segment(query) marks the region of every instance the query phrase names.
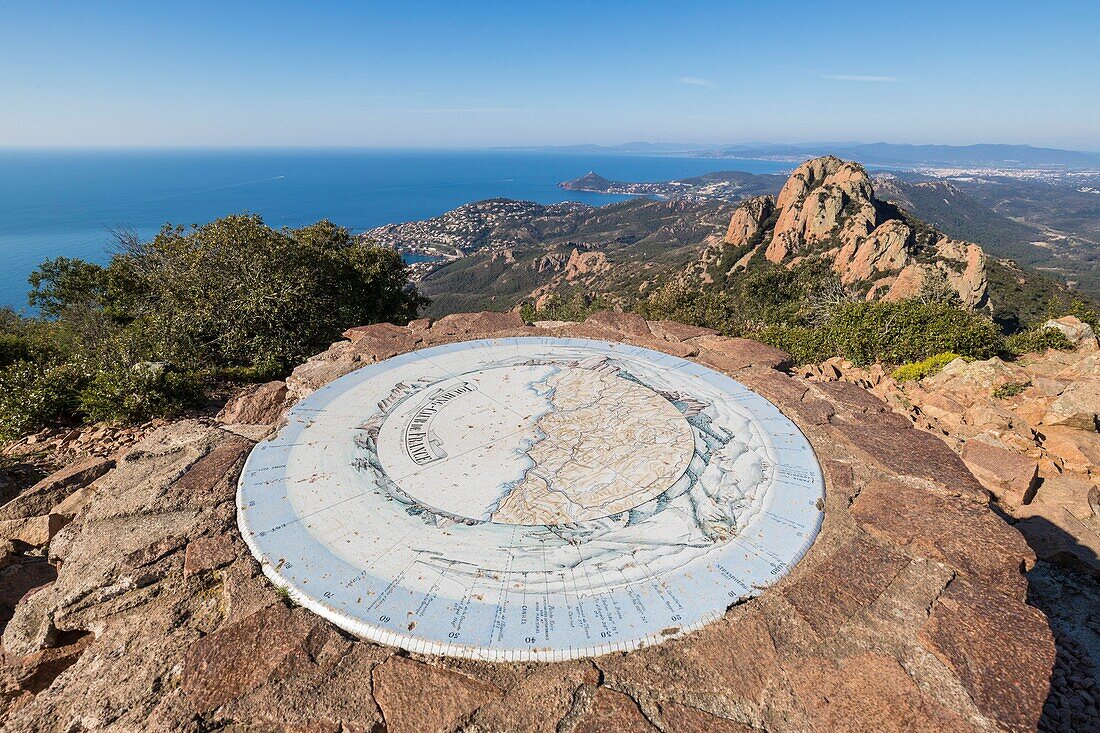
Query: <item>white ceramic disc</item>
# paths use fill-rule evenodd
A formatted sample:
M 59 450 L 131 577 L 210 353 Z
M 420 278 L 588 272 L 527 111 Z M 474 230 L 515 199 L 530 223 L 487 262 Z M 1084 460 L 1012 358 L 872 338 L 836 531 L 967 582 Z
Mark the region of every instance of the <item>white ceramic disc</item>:
M 632 649 L 686 633 L 722 615 L 731 604 L 757 594 L 801 560 L 820 528 L 824 487 L 820 467 L 806 438 L 773 404 L 729 377 L 684 359 L 629 345 L 586 340 L 533 337 L 469 341 L 420 350 L 359 369 L 323 387 L 291 409 L 287 426 L 250 453 L 238 489 L 238 522 L 244 538 L 270 578 L 300 603 L 359 636 L 414 651 L 493 660 L 562 660 Z

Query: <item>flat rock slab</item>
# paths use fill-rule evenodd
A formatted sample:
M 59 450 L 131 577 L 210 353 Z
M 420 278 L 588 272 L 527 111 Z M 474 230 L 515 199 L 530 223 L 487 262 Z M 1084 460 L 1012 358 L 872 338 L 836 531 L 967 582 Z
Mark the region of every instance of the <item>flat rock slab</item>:
M 296 400 L 340 375 L 396 353 L 452 341 L 508 335 L 588 334 L 652 348 L 660 343 L 725 372 L 769 398 L 805 432 L 826 471 L 825 525 L 807 555 L 779 584 L 684 638 L 631 652 L 560 664 L 492 663 L 405 653 L 350 637 L 305 609 L 291 607 L 264 576 L 236 533 L 236 475 L 252 443 L 211 421 L 181 421 L 152 432 L 103 477 L 45 548 L 58 576 L 16 600 L 6 629 L 0 725 L 6 731 L 65 730 L 73 727 L 163 731 L 212 729 L 326 731 L 722 731 L 1036 731 L 1049 692 L 1055 650 L 1047 618 L 1027 603 L 1027 580 L 1021 572 L 1035 560 L 1020 534 L 989 508 L 987 491 L 945 443 L 896 419 L 880 400 L 856 386 L 828 387 L 780 371 L 789 358 L 768 347 L 662 322 L 648 324 L 620 314 L 600 316 L 581 326 L 531 327 L 514 314 L 451 315 L 439 321 L 360 329 L 301 367 L 259 407 L 241 412 L 273 420 L 278 399 Z M 2 573 L 22 566 L 22 547 L 12 544 Z

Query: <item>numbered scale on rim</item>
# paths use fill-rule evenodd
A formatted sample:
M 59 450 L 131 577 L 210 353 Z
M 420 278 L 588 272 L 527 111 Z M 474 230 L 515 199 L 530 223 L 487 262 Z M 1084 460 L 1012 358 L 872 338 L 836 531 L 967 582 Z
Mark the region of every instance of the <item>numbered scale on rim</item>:
M 651 350 L 599 341 L 528 337 L 461 342 L 417 351 L 360 369 L 325 386 L 293 407 L 286 427 L 250 453 L 238 489 L 238 522 L 244 538 L 270 578 L 300 603 L 356 635 L 413 651 L 495 660 L 562 660 L 638 648 L 689 632 L 722 615 L 731 603 L 757 594 L 789 570 L 810 547 L 822 522 L 823 479 L 807 438 L 773 404 L 730 378 L 695 363 Z

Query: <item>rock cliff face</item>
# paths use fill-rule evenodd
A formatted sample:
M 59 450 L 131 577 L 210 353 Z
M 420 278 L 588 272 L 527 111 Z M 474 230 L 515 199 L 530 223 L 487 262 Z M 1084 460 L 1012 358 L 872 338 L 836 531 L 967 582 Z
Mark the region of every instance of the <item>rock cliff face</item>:
M 1052 669 L 1066 656 L 1047 615 L 1031 604 L 1034 555 L 1022 536 L 989 507 L 989 493 L 948 444 L 892 412 L 885 402 L 853 383 L 789 374 L 790 355 L 748 340 L 722 337 L 710 330 L 620 313 L 600 312 L 581 324 L 525 323 L 514 313 L 489 312 L 350 329 L 346 338 L 297 368 L 286 381 L 249 388 L 218 415 L 160 426 L 106 459 L 42 481 L 7 504 L 0 542 L 3 662 L 0 666 L 0 725 L 5 731 L 92 730 L 436 731 L 792 731 L 1032 731 L 1069 718 L 1050 706 Z M 627 342 L 695 360 L 731 375 L 777 404 L 806 434 L 823 465 L 827 486 L 823 530 L 805 558 L 773 588 L 682 639 L 633 652 L 558 664 L 485 663 L 406 653 L 348 636 L 302 608 L 289 607 L 263 575 L 235 528 L 234 488 L 246 453 L 274 429 L 287 405 L 360 366 L 447 341 L 524 335 L 583 337 Z M 1057 424 L 1079 424 L 1082 410 L 1052 406 Z M 1080 667 L 1064 667 L 1063 679 L 1080 676 Z
M 773 264 L 794 264 L 809 256 L 827 256 L 844 284 L 862 287 L 868 298 L 895 299 L 916 296 L 930 276 L 945 282 L 958 293 L 966 308 L 985 308 L 989 303 L 984 251 L 978 245 L 954 240 L 914 220 L 907 218 L 895 207 L 875 199 L 871 182 L 862 166 L 833 157 L 823 157 L 807 161 L 794 170 L 777 197 L 761 196 L 744 202 L 733 215 L 723 244 L 748 250 L 732 268 L 743 268 L 758 250 Z

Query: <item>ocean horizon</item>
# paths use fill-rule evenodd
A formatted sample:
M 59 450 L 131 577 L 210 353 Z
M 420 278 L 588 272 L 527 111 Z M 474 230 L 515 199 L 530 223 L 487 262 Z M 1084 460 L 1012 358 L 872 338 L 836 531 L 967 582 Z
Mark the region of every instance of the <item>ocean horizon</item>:
M 600 205 L 631 197 L 563 190 L 557 184 L 594 170 L 607 178 L 632 181 L 661 181 L 723 170 L 741 170 L 758 173 L 785 171 L 791 165 L 772 161 L 722 160 L 664 155 L 584 154 L 503 150 L 249 149 L 0 149 L 0 305 L 27 312 L 28 275 L 43 261 L 60 255 L 106 263 L 113 249 L 112 229 L 129 228 L 147 239 L 166 225 L 201 224 L 232 213 L 256 212 L 272 227 L 296 227 L 326 218 L 357 233 L 384 224 L 429 218 L 471 201 L 500 197 L 548 204 L 568 200 Z

